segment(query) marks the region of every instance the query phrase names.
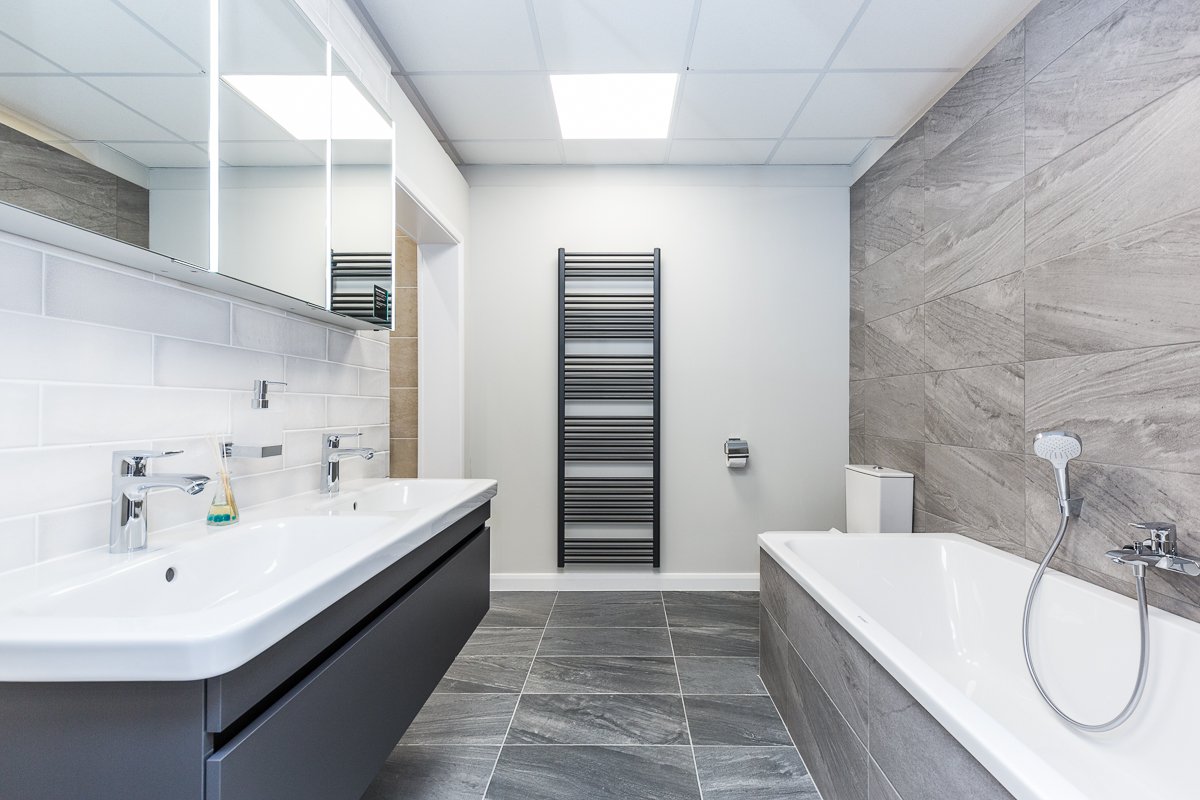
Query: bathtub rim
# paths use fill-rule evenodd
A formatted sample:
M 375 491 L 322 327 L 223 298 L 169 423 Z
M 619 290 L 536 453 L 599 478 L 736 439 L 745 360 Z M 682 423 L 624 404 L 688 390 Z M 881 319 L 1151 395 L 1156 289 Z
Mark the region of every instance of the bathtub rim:
M 758 546 L 835 619 L 852 637 L 1018 800 L 1091 800 L 1045 758 L 988 714 L 867 613 L 815 567 L 802 570 L 803 556 L 785 547 L 788 541 L 807 536 L 895 539 L 901 537 L 954 543 L 985 552 L 986 556 L 1024 565 L 1032 575 L 1035 563 L 956 533 L 925 533 L 848 534 L 835 530 L 825 531 L 769 531 L 758 535 Z M 1062 580 L 1091 595 L 1128 604 L 1132 609 L 1137 604 L 1133 599 L 1055 570 L 1046 572 L 1049 579 Z M 1156 623 L 1187 628 L 1196 624 L 1153 607 L 1148 610 Z

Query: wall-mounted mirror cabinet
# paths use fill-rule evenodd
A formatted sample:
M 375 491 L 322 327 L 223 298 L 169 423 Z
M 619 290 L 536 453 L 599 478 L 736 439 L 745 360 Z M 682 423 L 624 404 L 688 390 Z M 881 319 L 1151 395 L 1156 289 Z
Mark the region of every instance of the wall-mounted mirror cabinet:
M 392 122 L 292 0 L 5 0 L 0 6 L 0 201 L 286 296 L 278 304 L 294 308 L 290 298 L 350 315 L 379 327 L 391 327 L 393 224 Z

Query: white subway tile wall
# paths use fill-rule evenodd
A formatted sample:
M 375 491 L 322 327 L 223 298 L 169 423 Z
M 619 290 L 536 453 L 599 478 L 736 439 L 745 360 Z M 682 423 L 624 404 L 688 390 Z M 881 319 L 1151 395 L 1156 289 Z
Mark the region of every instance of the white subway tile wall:
M 362 443 L 380 451 L 374 461 L 348 460 L 342 467 L 346 479 L 388 475 L 388 343 L 385 333 L 351 333 L 130 269 L 0 233 L 0 487 L 0 572 L 106 544 L 112 451 L 122 449 L 184 449 L 184 454 L 154 464 L 152 471 L 214 473 L 216 466 L 207 437 L 236 438 L 235 411 L 249 406 L 253 379 L 287 380 L 288 388 L 274 391 L 272 407 L 282 410 L 284 456 L 231 462 L 236 497 L 243 509 L 318 488 L 322 431 L 362 432 Z M 173 491 L 156 493 L 148 519 L 152 531 L 204 519 L 212 489 L 195 498 Z

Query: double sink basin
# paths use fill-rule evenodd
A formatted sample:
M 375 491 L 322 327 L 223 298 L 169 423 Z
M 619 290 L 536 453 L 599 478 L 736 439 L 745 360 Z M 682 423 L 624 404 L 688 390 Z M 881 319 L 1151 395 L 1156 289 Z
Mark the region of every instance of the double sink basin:
M 497 493 L 494 480 L 381 480 L 347 482 L 339 496 L 301 495 L 244 512 L 238 525 L 212 530 L 201 523 L 151 535 L 148 550 L 118 556 L 96 549 L 0 575 L 0 681 L 93 681 L 194 680 L 220 675 L 245 663 Z

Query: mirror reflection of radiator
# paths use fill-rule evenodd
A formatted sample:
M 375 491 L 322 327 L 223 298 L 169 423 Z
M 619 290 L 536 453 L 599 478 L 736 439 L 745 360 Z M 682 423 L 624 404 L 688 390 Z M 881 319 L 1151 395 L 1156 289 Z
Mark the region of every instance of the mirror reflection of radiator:
M 560 431 L 558 565 L 579 564 L 660 564 L 660 250 L 644 253 L 570 253 L 558 250 L 560 287 L 559 386 Z
M 331 283 L 330 310 L 386 327 L 391 325 L 392 299 L 392 254 L 384 252 L 334 252 L 330 256 Z

